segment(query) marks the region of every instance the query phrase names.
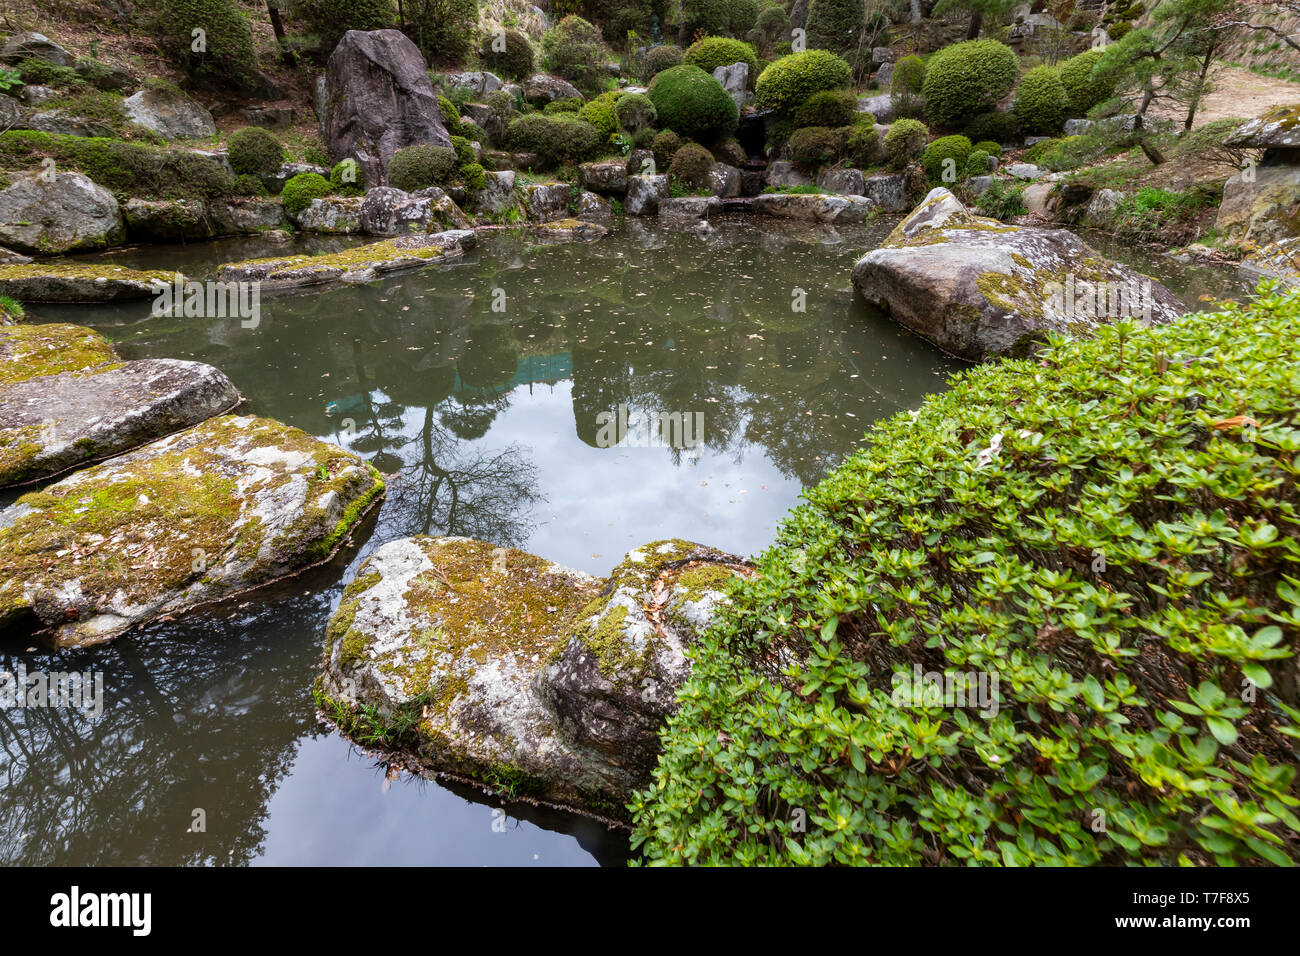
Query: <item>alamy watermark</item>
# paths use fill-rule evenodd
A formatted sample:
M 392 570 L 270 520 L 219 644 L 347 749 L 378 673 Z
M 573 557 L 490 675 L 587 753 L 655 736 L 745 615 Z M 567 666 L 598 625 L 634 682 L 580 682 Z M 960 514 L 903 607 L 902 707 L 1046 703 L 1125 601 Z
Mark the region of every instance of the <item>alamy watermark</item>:
M 179 316 L 190 318 L 215 318 L 238 317 L 243 328 L 257 328 L 260 323 L 260 282 L 227 282 L 186 280 L 178 273 L 170 283 L 159 279 L 150 280 L 155 297 L 151 310 L 154 317 Z
M 102 713 L 104 700 L 104 676 L 102 672 L 54 672 L 28 671 L 25 664 L 20 663 L 15 671 L 0 670 L 0 709 L 29 708 L 80 709 L 96 720 Z
M 608 448 L 617 446 L 638 447 L 669 447 L 679 449 L 695 448 L 703 442 L 704 416 L 702 411 L 688 412 L 633 411 L 625 404 L 620 403 L 614 411 L 602 411 L 595 416 L 598 429 L 596 440 L 597 447 Z
M 1120 281 L 1098 281 L 1080 280 L 1072 273 L 1067 275 L 1065 282 L 1049 282 L 1042 288 L 1048 308 L 1053 312 L 1069 317 L 1086 319 L 1115 318 L 1141 318 L 1148 321 L 1152 320 L 1154 300 L 1152 279 Z

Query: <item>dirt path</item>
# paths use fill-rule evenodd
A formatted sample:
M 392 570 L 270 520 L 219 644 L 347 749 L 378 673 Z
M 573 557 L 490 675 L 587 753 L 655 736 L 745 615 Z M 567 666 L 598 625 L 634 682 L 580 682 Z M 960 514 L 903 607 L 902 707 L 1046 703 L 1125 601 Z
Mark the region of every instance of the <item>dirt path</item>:
M 1212 70 L 1210 78 L 1213 89 L 1200 103 L 1193 126 L 1200 126 L 1215 120 L 1234 117 L 1249 118 L 1259 115 L 1274 105 L 1300 104 L 1300 84 L 1259 75 L 1238 67 L 1223 65 Z M 1154 115 L 1175 120 L 1180 127 L 1186 115 L 1186 108 L 1167 103 L 1152 111 Z

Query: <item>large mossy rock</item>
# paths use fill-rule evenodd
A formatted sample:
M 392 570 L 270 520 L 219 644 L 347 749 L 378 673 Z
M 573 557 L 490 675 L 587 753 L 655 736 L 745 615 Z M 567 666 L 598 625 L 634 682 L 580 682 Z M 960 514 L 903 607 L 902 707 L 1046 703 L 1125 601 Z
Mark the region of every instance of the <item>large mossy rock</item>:
M 347 31 L 329 58 L 326 75 L 327 93 L 324 139 L 333 162 L 351 157 L 358 161 L 366 184 L 383 184 L 388 163 L 400 148 L 421 144 L 451 147 L 423 57 L 414 44 L 398 30 Z
M 125 99 L 123 104 L 127 117 L 136 124 L 148 129 L 167 140 L 209 138 L 216 135 L 217 130 L 211 112 L 175 87 L 161 87 L 141 89 Z
M 385 487 L 380 473 L 353 454 L 282 423 L 254 417 L 222 416 L 78 472 L 0 511 L 0 634 L 40 630 L 59 648 L 108 642 L 131 627 L 183 613 L 275 581 L 328 559 Z
M 471 228 L 469 219 L 450 196 L 439 187 L 430 187 L 411 193 L 392 187 L 373 187 L 366 192 L 360 211 L 360 227 L 363 232 L 373 235 L 390 236 L 440 232 L 445 230 Z
M 675 705 L 674 692 L 690 669 L 684 653 L 725 597 L 719 589 L 732 568 L 745 568 L 738 558 L 683 541 L 657 542 L 632 552 L 606 581 L 526 553 L 464 538 L 415 537 L 384 544 L 360 569 L 345 593 L 328 629 L 324 671 L 316 689 L 320 706 L 348 735 L 401 756 L 414 768 L 469 780 L 510 796 L 526 797 L 609 818 L 623 817 L 626 799 L 647 780 L 658 746 L 658 729 Z
M 159 284 L 172 284 L 179 274 L 159 270 L 141 271 L 106 263 L 19 262 L 0 266 L 0 293 L 25 302 L 72 303 L 96 303 L 120 300 L 149 298 L 157 293 Z
M 951 354 L 973 361 L 999 356 L 1028 354 L 1050 333 L 1086 335 L 1123 313 L 1140 322 L 1164 323 L 1187 311 L 1179 299 L 1163 285 L 1099 254 L 1068 230 L 1020 227 L 973 215 L 947 189 L 933 189 L 922 203 L 894 229 L 884 243 L 858 260 L 852 275 L 854 286 L 867 301 L 889 312 L 894 319 Z
M 18 325 L 0 328 L 0 359 L 6 367 L 0 375 L 0 487 L 35 482 L 131 449 L 230 410 L 242 401 L 238 391 L 221 371 L 203 363 L 155 358 L 122 363 L 98 334 L 74 325 Z
M 1262 243 L 1300 236 L 1300 104 L 1275 107 L 1239 127 L 1225 139 L 1225 146 L 1264 150 L 1260 162 L 1232 175 L 1225 184 L 1223 198 L 1216 216 L 1215 229 L 1227 238 L 1252 240 Z
M 101 249 L 123 242 L 126 234 L 121 210 L 112 193 L 82 174 L 74 172 L 58 172 L 48 179 L 43 172 L 22 176 L 0 192 L 0 244 L 24 252 L 50 255 Z

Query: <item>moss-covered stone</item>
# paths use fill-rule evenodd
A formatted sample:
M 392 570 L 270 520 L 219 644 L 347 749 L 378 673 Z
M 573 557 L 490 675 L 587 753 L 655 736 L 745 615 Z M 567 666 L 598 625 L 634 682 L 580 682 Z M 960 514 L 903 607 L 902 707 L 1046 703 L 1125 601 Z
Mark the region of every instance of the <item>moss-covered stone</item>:
M 102 302 L 115 300 L 148 298 L 154 295 L 157 283 L 172 284 L 178 274 L 159 270 L 136 270 L 105 263 L 44 263 L 0 265 L 0 293 L 25 302 Z

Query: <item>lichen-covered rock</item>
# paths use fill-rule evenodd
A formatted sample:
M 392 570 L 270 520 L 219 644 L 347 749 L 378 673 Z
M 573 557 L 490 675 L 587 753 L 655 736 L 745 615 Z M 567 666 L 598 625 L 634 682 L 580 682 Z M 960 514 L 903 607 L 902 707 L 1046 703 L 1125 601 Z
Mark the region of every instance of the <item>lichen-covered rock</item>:
M 290 224 L 280 202 L 274 199 L 254 197 L 224 200 L 214 200 L 208 204 L 207 209 L 214 233 L 219 236 L 254 235 L 275 230 L 287 229 Z
M 784 160 L 779 160 L 769 163 L 765 177 L 765 182 L 767 186 L 775 188 L 784 188 L 813 185 L 813 180 L 791 162 Z
M 150 201 L 138 198 L 130 198 L 123 209 L 129 237 L 134 241 L 155 244 L 192 242 L 212 238 L 213 230 L 202 201 L 197 200 L 166 200 Z
M 535 106 L 542 107 L 555 100 L 573 99 L 584 100 L 583 94 L 574 86 L 560 77 L 539 73 L 531 76 L 523 85 L 523 95 L 525 100 Z
M 625 211 L 628 215 L 641 216 L 653 216 L 658 214 L 660 202 L 669 197 L 668 177 L 662 173 L 657 175 L 635 175 L 629 177 L 627 191 L 624 202 Z
M 1226 238 L 1268 242 L 1300 234 L 1300 164 L 1264 162 L 1232 175 L 1225 183 L 1223 197 L 1216 216 L 1215 229 Z
M 538 225 L 532 228 L 534 236 L 543 240 L 560 241 L 586 241 L 604 237 L 608 232 L 608 227 L 594 222 L 571 217 Z
M 105 263 L 38 263 L 30 262 L 0 265 L 0 293 L 25 302 L 74 303 L 94 303 L 120 300 L 149 298 L 156 294 L 156 283 L 172 283 L 177 274 L 159 270 L 143 271 Z
M 868 97 L 859 98 L 856 111 L 870 113 L 878 123 L 889 124 L 895 119 L 895 105 L 891 94 L 886 93 Z
M 26 108 L 14 97 L 4 94 L 0 94 L 0 129 L 24 128 L 27 114 Z
M 731 198 L 740 197 L 742 190 L 742 177 L 741 172 L 738 168 L 724 163 L 718 162 L 713 165 L 709 173 L 709 183 L 714 196 L 721 198 Z
M 1236 148 L 1290 149 L 1300 150 L 1300 103 L 1273 107 L 1234 130 L 1224 141 L 1225 146 Z
M 42 59 L 57 66 L 70 67 L 74 65 L 75 59 L 71 53 L 41 33 L 35 32 L 20 32 L 8 37 L 0 51 L 0 60 L 7 63 L 18 63 L 27 58 Z
M 91 137 L 109 137 L 114 135 L 112 127 L 104 122 L 79 115 L 70 110 L 62 108 L 54 108 L 35 112 L 28 117 L 24 124 L 26 128 L 38 131 L 61 135 Z
M 101 337 L 74 325 L 0 327 L 0 355 L 7 367 L 0 385 L 0 487 L 45 479 L 136 447 L 228 411 L 242 401 L 238 392 L 222 372 L 202 363 L 160 359 L 121 362 Z
M 628 179 L 625 160 L 613 160 L 585 163 L 580 166 L 581 181 L 585 189 L 595 192 L 613 195 L 621 195 L 626 192 Z
M 862 222 L 869 218 L 875 209 L 874 203 L 866 197 L 851 195 L 801 194 L 788 194 L 772 193 L 754 197 L 752 204 L 753 212 L 776 217 L 829 224 Z
M 567 217 L 571 200 L 571 187 L 565 182 L 548 182 L 546 183 L 523 183 L 522 188 L 524 204 L 529 221 L 545 223 Z
M 149 87 L 140 90 L 122 101 L 127 118 L 168 140 L 213 137 L 216 133 L 216 127 L 211 112 L 175 87 Z
M 609 201 L 594 193 L 584 191 L 579 197 L 577 203 L 577 219 L 607 228 L 613 224 L 614 215 L 612 205 Z
M 1098 254 L 1068 230 L 1020 227 L 970 214 L 947 189 L 934 188 L 911 214 L 902 220 L 881 246 L 862 257 L 853 268 L 853 284 L 866 300 L 889 312 L 896 320 L 950 353 L 975 362 L 992 356 L 1027 354 L 1049 332 L 1083 335 L 1122 314 L 1140 322 L 1168 322 L 1187 311 L 1176 296 L 1159 283 Z
M 362 231 L 362 206 L 365 200 L 361 197 L 326 196 L 313 199 L 308 206 L 290 217 L 298 228 L 307 232 L 334 234 L 348 234 Z
M 825 168 L 819 174 L 817 180 L 817 187 L 828 192 L 847 195 L 860 196 L 864 195 L 864 178 L 861 171 L 853 168 Z
M 512 209 L 521 209 L 522 205 L 520 197 L 515 188 L 516 176 L 514 170 L 486 171 L 484 189 L 470 191 L 469 201 L 473 209 L 490 216 L 500 216 Z
M 449 229 L 469 229 L 469 219 L 445 191 L 437 187 L 430 187 L 411 194 L 392 187 L 376 187 L 367 191 L 360 209 L 360 230 L 372 235 L 392 236 L 443 231 Z
M 0 510 L 0 634 L 39 629 L 59 648 L 108 642 L 130 628 L 246 592 L 328 559 L 384 488 L 380 474 L 355 455 L 281 423 L 253 417 L 222 416 L 73 474 Z
M 718 66 L 712 72 L 713 77 L 733 99 L 738 109 L 743 108 L 752 95 L 748 92 L 749 78 L 749 66 L 742 61 L 728 65 Z
M 44 172 L 22 176 L 0 192 L 0 243 L 20 251 L 50 255 L 100 249 L 121 243 L 125 238 L 125 228 L 119 206 L 112 193 L 82 174 L 74 172 L 58 172 L 48 178 Z
M 384 274 L 443 262 L 459 257 L 476 243 L 475 232 L 467 230 L 451 230 L 439 233 L 398 236 L 386 241 L 315 256 L 301 255 L 277 256 L 224 264 L 217 269 L 219 281 L 260 282 L 264 291 L 277 291 L 334 282 L 358 283 L 372 281 Z
M 306 173 L 313 173 L 328 179 L 331 173 L 330 169 L 316 164 L 296 162 L 284 162 L 276 172 L 262 175 L 258 178 L 269 193 L 277 195 L 281 193 L 285 184 L 295 176 Z
M 658 730 L 689 667 L 683 652 L 709 620 L 722 595 L 719 587 L 731 567 L 744 570 L 737 558 L 684 542 L 656 542 L 630 554 L 607 582 L 528 554 L 463 538 L 414 537 L 385 544 L 364 563 L 345 592 L 327 632 L 324 670 L 316 691 L 323 710 L 348 734 L 381 744 L 423 770 L 469 779 L 499 792 L 535 799 L 606 817 L 623 817 L 625 801 L 646 779 L 658 746 Z
M 884 212 L 900 212 L 907 209 L 907 196 L 906 175 L 902 173 L 878 173 L 864 177 L 862 195 L 871 200 Z
M 1300 236 L 1294 236 L 1266 244 L 1252 251 L 1242 262 L 1239 267 L 1239 272 L 1250 281 L 1256 281 L 1260 279 L 1275 279 L 1300 289 Z
M 692 225 L 718 214 L 722 208 L 718 197 L 709 196 L 665 197 L 658 201 L 658 219 L 666 225 Z
M 496 74 L 488 71 L 470 71 L 464 72 L 443 74 L 443 82 L 446 87 L 457 87 L 466 89 L 476 96 L 483 96 L 498 90 L 502 88 L 503 82 Z

